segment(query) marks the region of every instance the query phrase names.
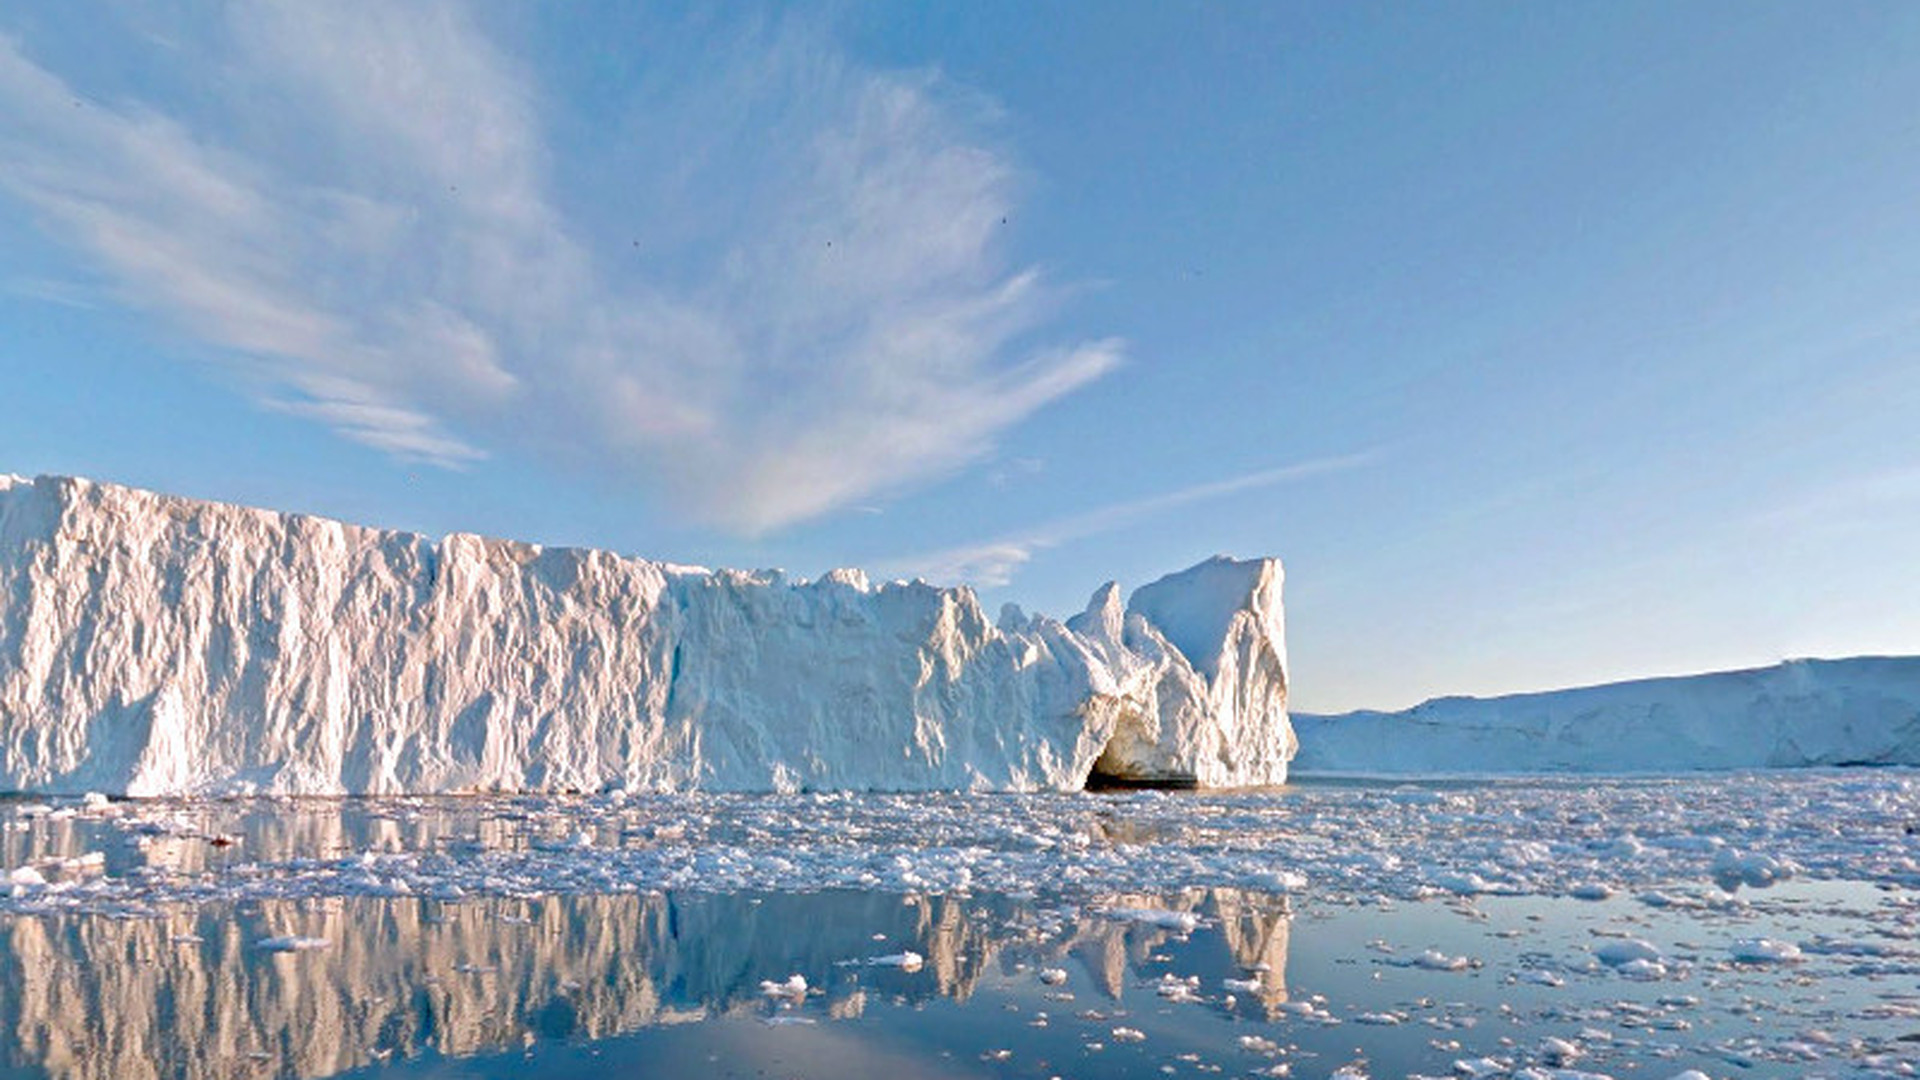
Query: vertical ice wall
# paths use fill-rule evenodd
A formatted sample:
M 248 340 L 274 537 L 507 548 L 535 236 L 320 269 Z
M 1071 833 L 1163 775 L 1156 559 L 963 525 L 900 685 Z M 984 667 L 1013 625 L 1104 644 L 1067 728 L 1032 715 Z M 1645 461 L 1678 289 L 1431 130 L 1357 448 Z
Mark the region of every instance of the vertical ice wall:
M 453 534 L 443 540 L 171 497 L 76 478 L 0 479 L 0 790 L 164 793 L 262 791 L 324 794 L 491 790 L 1077 789 L 1095 771 L 1123 780 L 1224 785 L 1280 782 L 1291 753 L 1278 561 L 1215 559 L 1140 589 L 1123 609 L 1112 586 L 1068 626 L 1043 616 L 995 627 L 971 591 L 910 583 L 871 585 L 855 570 L 805 582 Z

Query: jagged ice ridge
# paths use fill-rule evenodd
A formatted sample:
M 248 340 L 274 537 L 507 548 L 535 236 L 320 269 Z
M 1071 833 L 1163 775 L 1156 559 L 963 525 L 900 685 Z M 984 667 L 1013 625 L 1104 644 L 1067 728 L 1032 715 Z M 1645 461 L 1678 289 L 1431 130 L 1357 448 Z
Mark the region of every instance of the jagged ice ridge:
M 1281 783 L 1292 755 L 1279 561 L 1216 558 L 1138 589 L 1125 605 L 1112 584 L 1066 624 L 1010 607 L 990 622 L 972 590 L 899 582 L 874 585 L 854 569 L 791 583 L 776 572 L 711 571 L 581 549 L 548 548 L 457 533 L 441 539 L 157 494 L 83 479 L 0 477 L 0 790 L 146 796 L 213 793 L 382 794 L 499 790 L 1076 790 L 1091 777 L 1218 786 Z

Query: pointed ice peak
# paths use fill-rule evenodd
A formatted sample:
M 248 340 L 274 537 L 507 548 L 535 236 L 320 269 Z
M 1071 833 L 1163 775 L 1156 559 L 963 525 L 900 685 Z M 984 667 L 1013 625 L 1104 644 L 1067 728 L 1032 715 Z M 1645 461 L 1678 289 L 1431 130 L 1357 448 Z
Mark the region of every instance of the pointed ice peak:
M 1118 644 L 1122 639 L 1125 612 L 1118 583 L 1110 581 L 1094 591 L 1084 612 L 1069 619 L 1066 626 L 1074 632 L 1104 642 Z
M 819 580 L 823 583 L 847 587 L 861 593 L 870 592 L 870 583 L 866 574 L 858 568 L 842 567 L 830 570 Z
M 1221 554 L 1185 570 L 1166 576 L 1133 592 L 1127 610 L 1141 614 L 1198 670 L 1210 679 L 1218 675 L 1221 650 L 1226 646 L 1235 619 L 1243 613 L 1251 617 L 1261 635 L 1277 646 L 1285 640 L 1281 598 L 1283 572 L 1279 559 L 1267 558 L 1241 561 Z

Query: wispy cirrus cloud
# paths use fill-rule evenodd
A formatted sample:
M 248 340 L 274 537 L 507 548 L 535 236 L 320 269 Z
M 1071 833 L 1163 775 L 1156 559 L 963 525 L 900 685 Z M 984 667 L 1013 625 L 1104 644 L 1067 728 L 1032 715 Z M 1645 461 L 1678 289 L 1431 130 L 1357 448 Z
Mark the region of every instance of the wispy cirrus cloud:
M 661 48 L 662 76 L 636 86 L 597 158 L 591 140 L 557 138 L 533 69 L 499 48 L 458 4 L 237 5 L 176 53 L 183 85 L 214 71 L 230 86 L 211 111 L 98 95 L 34 60 L 24 44 L 0 38 L 0 184 L 115 281 L 122 299 L 174 320 L 247 377 L 261 401 L 400 458 L 458 467 L 497 453 L 527 452 L 652 488 L 710 522 L 749 533 L 785 525 L 938 475 L 984 455 L 999 432 L 1117 365 L 1119 343 L 1031 344 L 1054 299 L 1038 272 L 1010 265 L 1000 249 L 1018 183 L 1012 162 L 983 138 L 991 110 L 930 75 L 864 70 L 803 27 L 748 25 L 710 39 L 678 69 Z M 563 200 L 560 175 L 615 174 L 613 207 Z
M 939 583 L 969 583 L 985 588 L 1004 586 L 1040 551 L 1108 532 L 1177 508 L 1263 488 L 1362 467 L 1379 458 L 1377 449 L 1318 459 L 1265 469 L 1114 504 L 1057 519 L 994 539 L 880 562 L 879 569 L 886 573 L 923 578 Z

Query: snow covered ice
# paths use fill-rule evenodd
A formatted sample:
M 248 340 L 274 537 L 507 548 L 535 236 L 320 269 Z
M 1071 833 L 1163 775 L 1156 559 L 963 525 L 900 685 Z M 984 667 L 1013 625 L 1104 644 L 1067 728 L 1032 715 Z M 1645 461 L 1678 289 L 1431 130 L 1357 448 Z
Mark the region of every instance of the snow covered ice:
M 1066 624 L 1043 616 L 990 622 L 972 591 L 901 582 L 873 585 L 857 570 L 791 583 L 776 572 L 717 571 L 456 534 L 439 541 L 303 516 L 198 502 L 73 478 L 0 481 L 0 791 L 153 795 L 197 793 L 380 794 L 479 791 L 1079 790 L 1094 773 L 1116 781 L 1249 785 L 1283 782 L 1295 747 L 1289 717 L 1279 561 L 1214 559 L 1140 588 L 1126 604 L 1112 585 Z
M 1861 657 L 1841 660 L 1795 660 L 1768 668 L 1646 680 L 1484 699 L 1457 697 L 1434 699 L 1404 712 L 1358 712 L 1340 715 L 1294 715 L 1301 750 L 1293 769 L 1300 775 L 1472 775 L 1559 772 L 1664 772 L 1816 766 L 1920 765 L 1920 657 Z

